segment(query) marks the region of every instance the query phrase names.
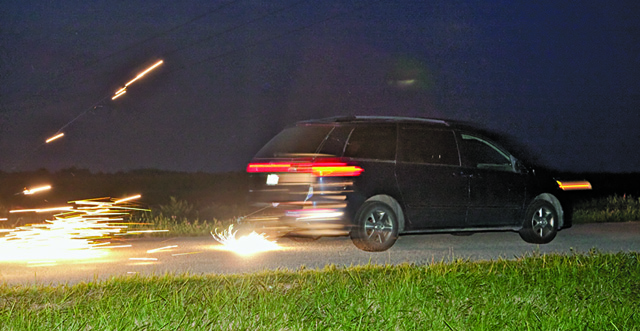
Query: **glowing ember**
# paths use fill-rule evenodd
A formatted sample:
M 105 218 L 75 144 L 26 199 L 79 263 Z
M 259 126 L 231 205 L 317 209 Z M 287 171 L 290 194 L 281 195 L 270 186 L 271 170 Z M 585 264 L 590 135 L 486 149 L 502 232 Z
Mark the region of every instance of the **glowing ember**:
M 117 200 L 107 198 L 73 201 L 69 203 L 76 205 L 63 208 L 65 212 L 54 215 L 54 220 L 46 220 L 44 224 L 35 224 L 24 226 L 8 231 L 0 240 L 0 261 L 26 261 L 30 263 L 51 263 L 62 260 L 90 259 L 104 256 L 108 254 L 109 249 L 131 246 L 129 245 L 112 245 L 110 240 L 115 234 L 119 236 L 129 234 L 128 225 L 123 219 L 133 210 L 143 210 L 127 202 L 140 196 L 133 197 Z M 30 211 L 37 212 L 58 210 L 60 209 L 46 209 L 22 210 L 20 212 Z
M 221 250 L 231 251 L 237 254 L 245 256 L 267 251 L 278 250 L 282 248 L 274 241 L 269 241 L 264 234 L 259 234 L 254 231 L 248 235 L 236 238 L 237 231 L 233 231 L 233 225 L 231 225 L 228 230 L 225 230 L 220 233 L 212 233 L 213 238 L 222 244 Z

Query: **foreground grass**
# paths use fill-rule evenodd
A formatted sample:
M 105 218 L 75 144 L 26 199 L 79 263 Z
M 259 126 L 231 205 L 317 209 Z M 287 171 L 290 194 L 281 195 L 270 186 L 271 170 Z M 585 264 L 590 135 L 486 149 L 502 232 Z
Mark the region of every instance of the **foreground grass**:
M 88 329 L 111 330 L 183 330 L 187 329 L 220 330 L 284 330 L 315 329 L 408 330 L 413 329 L 454 330 L 571 330 L 632 330 L 640 327 L 640 253 L 601 254 L 593 252 L 587 255 L 523 257 L 513 261 L 471 262 L 461 261 L 424 266 L 402 265 L 398 266 L 328 267 L 322 270 L 279 271 L 248 275 L 197 276 L 193 275 L 117 278 L 104 282 L 52 287 L 40 286 L 20 287 L 0 286 L 0 328 L 7 330 L 73 330 Z

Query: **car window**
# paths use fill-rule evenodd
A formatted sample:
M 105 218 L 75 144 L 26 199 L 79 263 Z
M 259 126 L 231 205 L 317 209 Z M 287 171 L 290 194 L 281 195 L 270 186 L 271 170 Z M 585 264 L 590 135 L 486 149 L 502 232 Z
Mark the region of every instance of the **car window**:
M 433 164 L 450 165 L 460 165 L 460 162 L 455 137 L 453 132 L 449 130 L 436 130 L 427 128 L 411 127 L 406 127 L 401 129 L 400 134 L 400 141 L 399 160 L 404 162 Z
M 348 157 L 381 160 L 395 160 L 396 130 L 395 126 L 356 126 L 351 133 L 343 156 Z
M 336 126 L 331 132 L 327 139 L 323 143 L 319 151 L 319 154 L 341 156 L 344 150 L 347 139 L 353 128 L 348 126 Z
M 319 148 L 333 127 L 331 126 L 297 126 L 286 129 L 282 131 L 268 142 L 256 155 L 257 158 L 268 158 L 293 156 L 297 154 L 308 154 L 317 153 Z
M 466 165 L 477 168 L 501 170 L 506 171 L 513 171 L 510 155 L 500 147 L 480 137 L 467 134 L 462 134 L 462 155 Z

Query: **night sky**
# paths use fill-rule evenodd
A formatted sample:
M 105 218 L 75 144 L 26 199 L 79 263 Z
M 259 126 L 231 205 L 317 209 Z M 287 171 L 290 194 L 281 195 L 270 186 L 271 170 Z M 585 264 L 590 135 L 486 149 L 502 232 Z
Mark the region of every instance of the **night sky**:
M 198 1 L 0 1 L 0 171 L 57 170 L 74 167 L 103 173 L 148 168 L 189 172 L 242 171 L 255 152 L 285 126 L 300 120 L 340 115 L 392 115 L 434 117 L 475 122 L 482 126 L 517 138 L 541 164 L 558 170 L 581 172 L 640 172 L 640 3 L 635 1 L 313 1 L 278 0 Z M 165 64 L 130 86 L 126 94 L 112 102 L 110 97 L 128 81 L 161 58 Z M 66 136 L 45 146 L 44 141 L 61 130 Z

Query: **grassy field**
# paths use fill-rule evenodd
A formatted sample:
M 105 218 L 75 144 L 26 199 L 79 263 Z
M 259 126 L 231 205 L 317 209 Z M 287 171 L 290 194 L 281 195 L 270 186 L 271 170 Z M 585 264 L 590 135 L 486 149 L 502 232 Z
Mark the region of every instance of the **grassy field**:
M 613 195 L 605 198 L 595 199 L 580 202 L 576 204 L 573 218 L 575 223 L 589 223 L 612 222 L 640 221 L 640 198 L 625 195 L 621 196 L 617 195 Z
M 244 275 L 168 275 L 149 278 L 133 277 L 115 278 L 109 281 L 68 286 L 0 286 L 0 330 L 187 330 L 303 330 L 314 329 L 347 330 L 632 330 L 640 328 L 640 253 L 603 254 L 591 251 L 591 254 L 530 256 L 508 261 L 436 263 L 428 266 L 406 265 L 395 266 L 327 267 L 322 270 L 279 271 Z

